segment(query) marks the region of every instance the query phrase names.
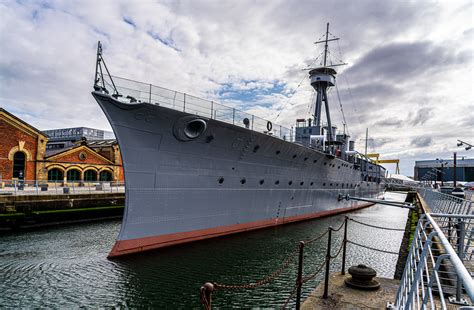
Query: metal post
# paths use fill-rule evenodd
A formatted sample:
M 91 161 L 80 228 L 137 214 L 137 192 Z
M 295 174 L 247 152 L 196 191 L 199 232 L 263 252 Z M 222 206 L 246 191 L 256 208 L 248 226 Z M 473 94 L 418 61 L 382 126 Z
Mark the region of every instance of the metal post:
M 453 157 L 453 170 L 454 168 L 453 175 L 453 179 L 454 177 L 453 184 L 454 188 L 458 187 L 457 186 L 457 175 L 456 171 L 457 165 L 457 154 L 458 153 L 454 152 Z
M 347 232 L 348 218 L 349 217 L 345 216 L 344 231 L 343 244 L 342 261 L 341 274 L 344 275 L 345 275 L 345 269 L 346 255 L 347 237 Z
M 332 231 L 332 227 L 329 227 L 328 230 L 328 241 L 326 259 L 326 266 L 325 279 L 324 288 L 323 299 L 327 299 L 328 297 L 328 290 L 330 266 L 331 252 L 331 247 Z
M 457 249 L 460 260 L 462 263 L 464 260 L 464 253 L 463 253 L 465 233 L 465 222 L 460 217 L 458 220 L 458 239 L 457 241 L 458 245 Z M 462 282 L 459 276 L 457 276 L 456 296 L 456 300 L 457 302 L 461 302 L 462 294 Z
M 152 103 L 151 98 L 151 96 L 152 84 L 148 85 L 150 86 L 149 89 L 149 103 L 151 104 Z
M 300 241 L 299 246 L 299 256 L 298 273 L 296 285 L 297 285 L 296 307 L 297 310 L 301 309 L 300 308 L 301 296 L 302 280 L 303 264 L 303 260 L 304 248 L 305 244 L 304 241 Z
M 186 97 L 186 95 L 184 92 L 183 106 L 183 112 L 185 112 Z

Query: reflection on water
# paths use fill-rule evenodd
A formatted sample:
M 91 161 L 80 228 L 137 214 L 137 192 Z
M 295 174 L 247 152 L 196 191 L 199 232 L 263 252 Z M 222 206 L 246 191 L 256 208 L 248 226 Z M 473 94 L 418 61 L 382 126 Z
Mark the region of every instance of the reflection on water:
M 290 251 L 296 247 L 299 241 L 323 233 L 329 226 L 338 227 L 345 215 L 329 217 L 241 234 L 197 242 L 114 260 L 107 260 L 106 256 L 113 244 L 120 227 L 119 221 L 84 224 L 8 235 L 0 238 L 0 307 L 56 307 L 67 308 L 84 306 L 91 307 L 163 307 L 200 308 L 198 288 L 207 281 L 234 284 L 252 282 L 277 269 Z M 296 277 L 296 265 L 292 264 L 276 281 L 257 289 L 244 291 L 219 291 L 213 297 L 213 305 L 224 307 L 280 306 L 290 293 Z M 349 226 L 349 239 L 360 243 L 390 251 L 398 252 L 403 232 L 381 231 L 351 222 Z M 349 214 L 359 221 L 387 227 L 404 228 L 408 210 L 387 206 L 378 205 Z M 349 245 L 347 266 L 364 263 L 376 269 L 380 276 L 393 277 L 397 256 L 371 251 Z M 324 258 L 327 240 L 323 239 L 305 248 L 305 274 L 312 273 Z M 303 295 L 307 296 L 322 278 L 322 273 L 303 288 Z M 342 239 L 342 232 L 334 234 L 336 247 Z M 403 195 L 390 193 L 391 198 L 404 199 Z M 339 270 L 339 258 L 334 264 L 333 269 Z

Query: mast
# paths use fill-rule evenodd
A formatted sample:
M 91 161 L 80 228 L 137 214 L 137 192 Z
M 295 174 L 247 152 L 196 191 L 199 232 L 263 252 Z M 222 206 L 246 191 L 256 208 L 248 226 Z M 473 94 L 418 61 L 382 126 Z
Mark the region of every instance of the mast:
M 330 67 L 341 65 L 341 64 L 327 66 L 328 48 L 328 41 L 340 40 L 337 38 L 329 39 L 329 24 L 328 22 L 324 41 L 313 42 L 316 44 L 323 43 L 325 44 L 324 52 L 323 67 L 310 69 L 309 73 L 311 84 L 317 93 L 315 108 L 315 120 L 314 124 L 317 128 L 318 133 L 321 133 L 321 122 L 322 118 L 321 109 L 324 102 L 327 124 L 327 142 L 328 150 L 332 152 L 333 137 L 329 106 L 327 91 L 329 87 L 335 86 L 335 79 L 336 71 Z
M 326 67 L 327 56 L 328 46 L 328 41 L 329 27 L 329 23 L 328 21 L 327 26 L 325 42 L 324 59 L 324 61 L 323 66 Z

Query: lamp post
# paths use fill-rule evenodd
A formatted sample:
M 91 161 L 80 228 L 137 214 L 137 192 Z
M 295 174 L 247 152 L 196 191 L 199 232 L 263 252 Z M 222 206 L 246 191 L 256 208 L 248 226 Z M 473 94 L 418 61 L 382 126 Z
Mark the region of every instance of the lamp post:
M 441 174 L 441 184 L 442 188 L 444 186 L 443 177 L 444 177 L 444 173 L 443 168 L 444 170 L 444 165 L 445 165 L 449 164 L 442 159 L 437 158 L 436 160 L 439 162 L 440 162 L 441 166 L 440 172 Z
M 471 144 L 464 141 L 458 139 L 457 142 L 458 140 L 457 146 L 460 147 L 464 145 L 466 145 L 465 149 L 466 151 L 472 149 L 470 148 L 474 147 L 474 145 Z

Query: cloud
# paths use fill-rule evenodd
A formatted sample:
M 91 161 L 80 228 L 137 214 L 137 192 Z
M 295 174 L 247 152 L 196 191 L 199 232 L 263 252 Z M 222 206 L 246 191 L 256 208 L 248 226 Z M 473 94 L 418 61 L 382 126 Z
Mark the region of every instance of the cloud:
M 432 143 L 432 137 L 420 136 L 422 137 L 417 137 L 412 139 L 411 141 L 411 145 L 417 147 L 417 148 L 426 147 L 430 146 Z
M 326 31 L 326 22 L 330 22 L 330 33 L 342 38 L 330 43 L 330 62 L 342 59 L 350 65 L 337 68 L 338 96 L 335 87 L 330 91 L 330 108 L 333 121 L 342 129 L 339 96 L 352 138 L 359 144 L 368 126 L 375 139 L 376 152 L 404 156 L 411 161 L 417 156 L 434 156 L 449 149 L 457 138 L 468 140 L 473 136 L 470 109 L 473 104 L 472 75 L 472 3 L 468 1 L 452 3 L 434 3 L 360 0 L 356 2 L 303 0 L 190 1 L 139 2 L 82 0 L 78 1 L 0 1 L 0 105 L 40 129 L 81 126 L 109 129 L 107 120 L 91 96 L 97 40 L 103 41 L 105 59 L 112 74 L 161 86 L 219 102 L 265 117 L 289 127 L 293 125 L 296 118 L 308 118 L 311 114 L 313 90 L 306 79 L 308 72 L 304 70 L 321 52 L 323 46 L 312 44 Z M 429 150 L 413 148 L 412 140 L 422 136 L 433 137 Z

